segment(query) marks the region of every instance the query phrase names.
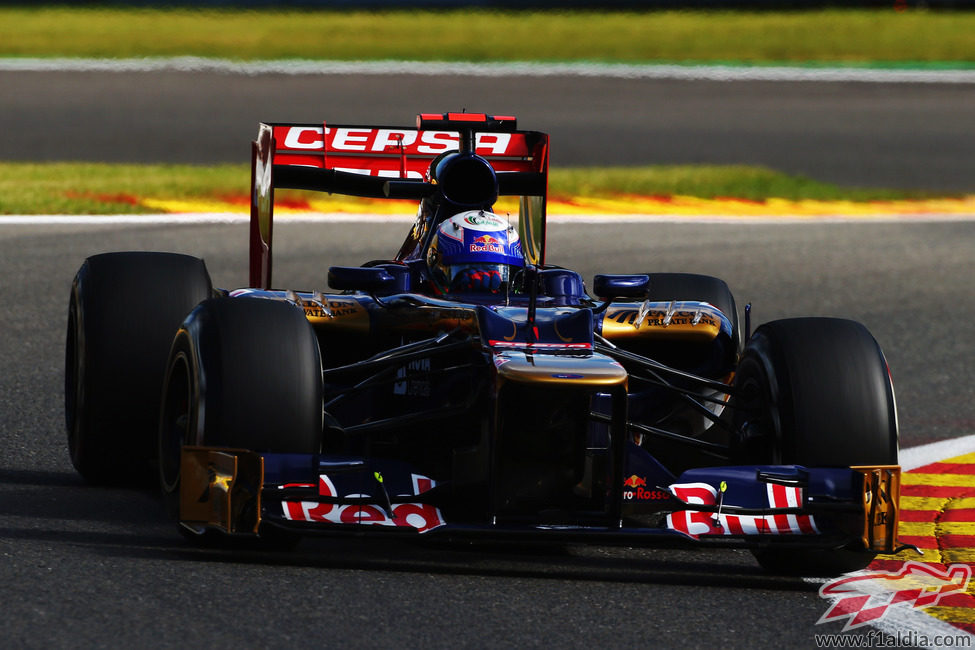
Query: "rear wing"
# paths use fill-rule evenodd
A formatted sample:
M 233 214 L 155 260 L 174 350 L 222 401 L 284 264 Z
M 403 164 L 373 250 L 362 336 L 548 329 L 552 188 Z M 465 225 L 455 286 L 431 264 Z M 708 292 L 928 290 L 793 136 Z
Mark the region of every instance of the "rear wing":
M 271 252 L 275 188 L 301 189 L 372 198 L 420 199 L 436 192 L 436 185 L 429 182 L 429 166 L 441 154 L 453 151 L 471 151 L 489 162 L 497 174 L 499 195 L 519 196 L 519 227 L 526 259 L 532 264 L 544 264 L 544 255 L 549 135 L 541 132 L 517 130 L 515 118 L 469 113 L 419 114 L 416 127 L 394 127 L 320 124 L 261 123 L 257 139 L 252 144 L 250 259 L 250 287 L 271 288 Z

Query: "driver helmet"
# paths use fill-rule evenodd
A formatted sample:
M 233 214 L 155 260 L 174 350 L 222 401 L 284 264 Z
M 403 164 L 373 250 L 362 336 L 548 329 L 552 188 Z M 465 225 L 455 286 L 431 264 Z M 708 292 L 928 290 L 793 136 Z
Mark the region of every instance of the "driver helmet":
M 524 262 L 518 232 L 505 219 L 494 213 L 483 210 L 473 210 L 454 215 L 440 224 L 428 249 L 427 261 L 433 283 L 437 291 L 444 294 L 462 294 L 469 293 L 496 294 L 505 290 L 512 274 L 512 269 L 523 268 Z

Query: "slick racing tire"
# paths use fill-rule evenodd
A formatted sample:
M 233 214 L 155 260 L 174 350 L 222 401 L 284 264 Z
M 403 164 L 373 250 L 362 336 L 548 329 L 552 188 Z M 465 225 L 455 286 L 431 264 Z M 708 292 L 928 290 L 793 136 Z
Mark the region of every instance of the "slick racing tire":
M 211 281 L 203 260 L 185 255 L 147 252 L 107 253 L 87 258 L 75 276 L 70 294 L 65 356 L 65 411 L 68 447 L 73 465 L 86 481 L 93 484 L 153 484 L 155 443 L 162 384 L 172 338 L 189 311 L 212 293 Z
M 158 430 L 160 481 L 171 514 L 178 515 L 181 449 L 185 444 L 235 448 L 261 452 L 298 453 L 312 454 L 320 451 L 323 426 L 323 390 L 321 357 L 318 341 L 302 310 L 288 303 L 256 298 L 215 298 L 202 302 L 186 319 L 173 341 L 165 381 Z
M 863 325 L 849 320 L 826 318 L 801 318 L 776 321 L 760 326 L 746 344 L 735 380 L 738 395 L 735 413 L 752 449 L 751 462 L 826 467 L 847 467 L 855 465 L 896 465 L 898 460 L 898 429 L 894 394 L 886 361 L 878 343 Z M 871 553 L 840 549 L 818 551 L 792 550 L 771 545 L 754 553 L 762 567 L 777 573 L 835 575 L 865 567 L 874 558 Z
M 732 293 L 725 281 L 712 276 L 688 273 L 650 273 L 649 299 L 653 301 L 694 301 L 707 302 L 721 311 L 732 323 L 733 336 L 737 346 L 741 347 L 741 334 L 736 303 Z

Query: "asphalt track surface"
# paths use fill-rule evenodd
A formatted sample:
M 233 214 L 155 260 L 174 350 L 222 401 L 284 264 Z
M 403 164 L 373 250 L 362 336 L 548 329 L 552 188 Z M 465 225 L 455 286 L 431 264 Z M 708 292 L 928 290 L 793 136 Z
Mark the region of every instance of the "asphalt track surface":
M 815 625 L 827 606 L 814 583 L 763 575 L 748 553 L 557 547 L 531 549 L 434 547 L 357 539 L 306 541 L 291 554 L 197 550 L 183 545 L 152 492 L 86 487 L 72 470 L 65 447 L 62 410 L 64 324 L 70 279 L 86 255 L 109 250 L 150 249 L 180 251 L 205 256 L 217 285 L 234 288 L 247 280 L 245 226 L 10 226 L 0 226 L 0 318 L 5 336 L 0 341 L 0 576 L 5 586 L 1 619 L 5 643 L 13 647 L 333 646 L 366 647 L 813 647 L 813 634 L 839 631 L 840 624 Z M 0 73 L 1 160 L 97 160 L 147 162 L 242 162 L 258 120 L 407 124 L 418 111 L 462 109 L 518 114 L 522 126 L 553 133 L 553 165 L 703 162 L 764 164 L 838 183 L 974 191 L 973 85 L 650 81 L 515 77 L 507 79 L 266 75 L 255 77 L 216 73 Z M 741 304 L 753 302 L 755 321 L 813 313 L 863 320 L 885 348 L 897 390 L 903 446 L 975 433 L 972 277 L 975 223 L 861 223 L 787 225 L 659 224 L 558 226 L 552 230 L 548 261 L 578 268 L 583 273 L 663 270 L 705 272 L 726 278 Z M 404 226 L 278 225 L 276 271 L 278 283 L 303 288 L 323 287 L 327 266 L 387 257 L 404 236 Z
M 705 163 L 762 165 L 843 185 L 930 189 L 936 191 L 975 192 L 975 129 L 971 129 L 975 84 L 760 81 L 706 81 L 548 76 L 473 77 L 364 74 L 296 75 L 274 74 L 247 75 L 218 72 L 0 72 L 0 123 L 5 126 L 0 143 L 0 160 L 87 160 L 188 163 L 241 162 L 249 157 L 248 145 L 260 120 L 409 125 L 418 112 L 461 110 L 517 115 L 521 127 L 551 132 L 553 166 Z
M 86 487 L 69 465 L 63 428 L 63 348 L 68 292 L 73 274 L 85 256 L 102 251 L 152 249 L 186 252 L 204 257 L 218 286 L 233 287 L 246 283 L 246 225 L 60 226 L 0 225 L 0 296 L 6 308 L 0 313 L 0 574 L 5 588 L 0 620 L 9 647 L 394 647 L 814 647 L 814 634 L 840 631 L 841 623 L 815 625 L 827 607 L 813 582 L 763 575 L 748 553 L 577 547 L 508 548 L 428 546 L 362 539 L 306 540 L 292 554 L 191 549 L 183 544 L 152 491 Z M 850 317 L 866 323 L 885 349 L 897 389 L 903 446 L 975 432 L 975 351 L 971 348 L 975 303 L 970 286 L 975 235 L 974 223 L 817 223 L 797 224 L 702 224 L 560 225 L 551 232 L 548 261 L 578 268 L 589 281 L 595 272 L 694 271 L 724 276 L 741 303 L 753 302 L 756 323 L 775 318 L 810 314 Z M 306 288 L 323 287 L 327 265 L 359 263 L 389 254 L 405 234 L 405 225 L 284 225 L 276 226 L 276 284 Z

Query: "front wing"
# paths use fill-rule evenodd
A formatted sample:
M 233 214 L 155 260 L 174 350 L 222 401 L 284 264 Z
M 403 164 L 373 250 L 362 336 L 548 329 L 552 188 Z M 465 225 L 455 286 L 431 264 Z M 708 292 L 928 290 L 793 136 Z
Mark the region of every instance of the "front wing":
M 554 538 L 567 541 L 636 545 L 660 543 L 730 546 L 792 545 L 823 548 L 858 547 L 872 552 L 895 552 L 900 478 L 900 467 L 807 468 L 799 466 L 756 466 L 718 467 L 687 470 L 668 486 L 641 485 L 641 476 L 629 475 L 613 496 L 621 501 L 602 522 L 575 523 L 539 520 L 532 523 L 449 521 L 439 507 L 450 488 L 398 461 L 296 454 L 259 454 L 248 450 L 184 446 L 181 463 L 180 524 L 195 532 L 216 529 L 231 535 L 259 535 L 267 526 L 307 533 L 359 532 L 502 539 Z

